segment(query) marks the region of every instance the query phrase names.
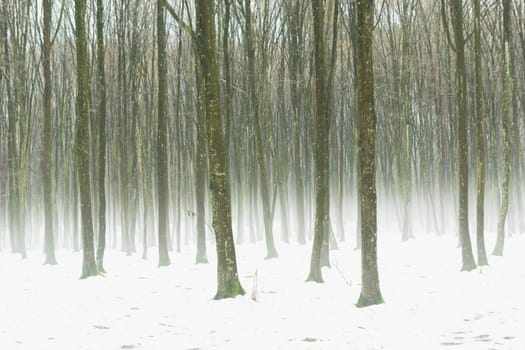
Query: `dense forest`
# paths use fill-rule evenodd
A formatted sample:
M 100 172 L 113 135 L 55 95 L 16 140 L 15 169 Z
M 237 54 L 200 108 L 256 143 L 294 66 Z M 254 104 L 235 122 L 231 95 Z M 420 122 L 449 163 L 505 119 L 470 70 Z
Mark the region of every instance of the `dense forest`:
M 323 282 L 322 267 L 330 265 L 330 251 L 346 240 L 362 253 L 362 288 L 358 306 L 382 303 L 377 262 L 377 235 L 396 235 L 401 242 L 425 235 L 456 235 L 462 254 L 457 268 L 467 271 L 490 262 L 490 255 L 503 255 L 506 236 L 525 232 L 524 202 L 525 54 L 525 2 L 521 0 L 161 0 L 40 0 L 0 0 L 0 249 L 25 256 L 35 250 L 45 251 L 45 264 L 60 264 L 59 249 L 82 251 L 82 278 L 97 275 L 113 268 L 104 264 L 104 254 L 137 254 L 146 259 L 158 259 L 159 267 L 177 263 L 177 253 L 188 246 L 195 251 L 195 263 L 207 263 L 209 254 L 217 254 L 217 300 L 245 293 L 237 274 L 236 246 L 260 241 L 268 259 L 279 259 L 279 247 L 288 244 L 311 246 L 309 281 Z M 485 234 L 497 234 L 496 246 L 485 246 Z

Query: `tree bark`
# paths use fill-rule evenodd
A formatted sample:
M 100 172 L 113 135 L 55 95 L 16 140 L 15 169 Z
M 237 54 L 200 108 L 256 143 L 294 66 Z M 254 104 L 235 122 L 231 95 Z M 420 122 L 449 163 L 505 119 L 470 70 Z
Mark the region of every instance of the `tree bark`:
M 166 34 L 165 17 L 164 0 L 157 0 L 157 21 L 158 73 L 158 123 L 157 146 L 157 157 L 158 161 L 157 168 L 157 189 L 158 211 L 158 228 L 159 250 L 159 267 L 170 265 L 170 260 L 168 252 L 169 204 L 168 198 L 169 194 L 168 174 L 167 141 L 167 101 L 167 73 L 166 50 Z
M 218 68 L 216 52 L 215 11 L 215 1 L 205 0 L 197 0 L 196 5 L 198 36 L 198 46 L 199 58 L 202 71 L 206 121 L 206 127 L 208 142 L 208 150 L 210 170 L 210 184 L 212 196 L 213 224 L 216 238 L 218 283 L 215 299 L 234 297 L 245 293 L 238 279 L 236 256 L 232 230 L 230 190 L 227 162 L 225 151 L 226 145 L 222 128 L 220 101 Z
M 503 0 L 503 112 L 502 116 L 503 136 L 503 172 L 502 195 L 501 205 L 498 217 L 497 236 L 497 240 L 492 254 L 496 256 L 503 256 L 505 237 L 505 227 L 509 206 L 509 192 L 511 169 L 510 124 L 510 116 L 512 105 L 512 86 L 513 82 L 510 73 L 510 46 L 511 31 L 510 24 L 511 4 L 510 0 Z
M 85 278 L 97 275 L 98 271 L 95 260 L 94 243 L 93 223 L 91 201 L 91 195 L 89 153 L 89 83 L 88 56 L 85 18 L 86 12 L 86 0 L 75 0 L 76 47 L 77 65 L 77 91 L 76 152 L 76 176 L 78 177 L 80 192 L 81 220 L 81 226 L 83 249 L 83 265 L 81 278 Z
M 52 153 L 52 105 L 51 107 L 52 97 L 51 64 L 51 29 L 52 7 L 51 0 L 43 0 L 43 59 L 44 81 L 44 92 L 43 96 L 44 110 L 44 115 L 43 140 L 44 144 L 42 157 L 43 167 L 43 181 L 44 203 L 45 227 L 45 256 L 46 254 L 45 264 L 55 265 L 56 264 L 53 222 L 54 213 L 53 212 L 53 183 L 51 171 L 53 164 Z
M 374 0 L 357 0 L 358 34 L 357 40 L 358 48 L 357 72 L 358 76 L 359 134 L 358 145 L 358 154 L 360 165 L 358 173 L 359 181 L 359 200 L 361 207 L 361 227 L 362 247 L 361 251 L 362 273 L 362 287 L 357 306 L 362 307 L 383 303 L 383 299 L 380 291 L 377 260 L 377 206 L 376 183 L 376 118 L 375 107 L 372 38 L 374 15 Z
M 476 268 L 476 264 L 473 256 L 468 221 L 468 151 L 467 128 L 467 88 L 465 66 L 465 61 L 463 23 L 463 5 L 461 1 L 450 0 L 450 5 L 452 17 L 452 23 L 454 31 L 456 59 L 456 85 L 458 121 L 457 142 L 458 152 L 458 177 L 459 181 L 458 188 L 458 217 L 459 231 L 462 253 L 462 271 L 469 271 Z

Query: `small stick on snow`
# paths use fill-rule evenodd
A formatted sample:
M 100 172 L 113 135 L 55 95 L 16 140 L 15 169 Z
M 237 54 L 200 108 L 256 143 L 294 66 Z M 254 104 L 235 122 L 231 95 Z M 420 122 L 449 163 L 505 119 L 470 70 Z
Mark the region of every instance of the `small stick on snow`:
M 335 266 L 335 267 L 339 274 L 347 285 L 350 287 L 352 284 L 351 280 L 348 280 L 344 275 L 336 259 L 332 259 L 332 265 Z
M 253 287 L 252 291 L 251 298 L 253 301 L 257 301 L 257 281 L 258 271 L 257 268 L 254 274 L 253 281 Z

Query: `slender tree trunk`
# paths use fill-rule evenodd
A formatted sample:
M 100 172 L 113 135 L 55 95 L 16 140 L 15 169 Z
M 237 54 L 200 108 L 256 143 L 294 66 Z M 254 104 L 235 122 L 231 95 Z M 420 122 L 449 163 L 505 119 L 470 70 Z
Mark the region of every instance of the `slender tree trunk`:
M 105 272 L 103 261 L 106 244 L 106 189 L 105 182 L 106 160 L 106 99 L 105 57 L 104 36 L 104 13 L 103 0 L 97 0 L 96 20 L 97 40 L 97 103 L 98 125 L 98 155 L 99 159 L 98 168 L 98 199 L 99 203 L 98 218 L 99 231 L 97 252 L 96 257 L 97 265 L 100 272 Z
M 478 153 L 477 162 L 477 190 L 476 223 L 477 250 L 478 262 L 479 266 L 488 265 L 488 261 L 485 247 L 484 230 L 485 183 L 485 169 L 486 153 L 485 130 L 484 99 L 484 92 L 482 72 L 481 32 L 481 27 L 480 0 L 474 0 L 474 33 L 475 47 L 474 51 L 475 57 L 475 101 L 476 117 L 477 139 L 477 149 Z
M 261 121 L 259 101 L 256 79 L 255 60 L 255 49 L 253 41 L 253 37 L 251 19 L 251 0 L 244 0 L 245 30 L 249 72 L 250 95 L 251 103 L 252 118 L 255 131 L 255 139 L 256 157 L 260 175 L 264 225 L 265 231 L 265 237 L 267 252 L 266 259 L 274 258 L 278 256 L 274 241 L 273 232 L 273 224 L 271 216 L 271 211 L 270 194 L 271 190 L 269 184 L 267 164 L 263 145 Z
M 168 181 L 167 134 L 168 130 L 167 119 L 167 73 L 166 50 L 166 34 L 165 17 L 164 0 L 157 0 L 157 34 L 158 62 L 157 66 L 158 72 L 158 123 L 157 146 L 157 189 L 158 211 L 158 228 L 159 250 L 159 266 L 166 266 L 170 265 L 170 260 L 168 252 L 169 208 L 168 207 L 169 186 Z
M 511 162 L 510 131 L 510 116 L 512 105 L 512 86 L 513 82 L 510 73 L 510 46 L 511 31 L 510 26 L 511 4 L 510 0 L 503 0 L 503 112 L 502 116 L 503 134 L 503 169 L 502 200 L 498 218 L 497 239 L 496 244 L 492 254 L 496 256 L 503 256 L 505 236 L 505 225 L 507 217 L 509 205 L 509 193 L 511 169 Z
M 205 118 L 203 107 L 203 101 L 200 97 L 197 102 L 197 140 L 196 159 L 195 189 L 197 232 L 197 249 L 196 264 L 208 263 L 206 251 L 206 176 L 207 164 L 206 141 Z M 201 73 L 198 70 L 198 65 L 196 65 L 196 82 L 198 95 L 203 97 Z
M 52 167 L 52 119 L 52 105 L 51 107 L 52 97 L 51 64 L 51 29 L 52 7 L 51 0 L 43 0 L 43 15 L 44 19 L 43 26 L 43 46 L 44 90 L 44 94 L 43 98 L 44 108 L 44 131 L 43 138 L 44 146 L 42 158 L 43 166 L 43 181 L 44 203 L 45 227 L 45 256 L 46 254 L 45 264 L 55 265 L 57 262 L 55 256 L 55 248 L 53 224 L 53 184 L 51 171 Z

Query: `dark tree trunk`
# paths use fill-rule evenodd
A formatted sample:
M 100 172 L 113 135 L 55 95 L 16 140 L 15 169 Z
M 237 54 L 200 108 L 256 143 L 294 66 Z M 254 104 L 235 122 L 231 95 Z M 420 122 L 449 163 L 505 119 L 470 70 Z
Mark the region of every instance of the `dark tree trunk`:
M 321 271 L 322 260 L 321 262 L 323 246 L 328 243 L 329 228 L 329 159 L 328 142 L 330 110 L 328 104 L 327 81 L 328 71 L 325 63 L 324 24 L 325 19 L 324 10 L 324 0 L 311 0 L 314 19 L 314 53 L 315 57 L 314 80 L 315 85 L 314 118 L 314 148 L 315 182 L 315 228 L 309 275 L 307 281 L 323 282 Z
M 377 206 L 376 183 L 376 118 L 374 96 L 374 84 L 372 38 L 374 15 L 374 0 L 357 0 L 358 35 L 357 39 L 358 55 L 357 65 L 359 121 L 358 155 L 360 164 L 358 173 L 359 193 L 359 200 L 361 207 L 361 226 L 362 248 L 361 252 L 362 272 L 362 287 L 357 306 L 362 307 L 383 303 L 383 299 L 380 291 L 377 261 Z
M 456 85 L 458 121 L 457 141 L 458 153 L 458 177 L 459 181 L 458 188 L 458 211 L 459 231 L 462 253 L 462 271 L 469 271 L 476 268 L 476 264 L 473 256 L 468 221 L 468 151 L 467 128 L 467 87 L 465 65 L 465 61 L 463 23 L 463 5 L 461 1 L 456 1 L 452 0 L 450 3 L 455 42 L 456 60 Z
M 85 18 L 86 12 L 86 0 L 75 0 L 76 47 L 77 65 L 77 115 L 76 126 L 77 130 L 76 135 L 76 176 L 78 177 L 80 192 L 81 220 L 81 226 L 83 249 L 83 265 L 81 278 L 85 278 L 97 275 L 98 271 L 95 260 L 94 243 L 93 223 L 91 201 L 91 194 L 89 156 L 89 83 L 88 56 Z
M 220 105 L 219 78 L 216 52 L 215 13 L 215 1 L 205 0 L 196 0 L 198 49 L 199 57 L 204 82 L 203 86 L 205 106 L 206 125 L 210 171 L 210 185 L 212 197 L 213 223 L 216 238 L 218 281 L 218 287 L 215 299 L 234 297 L 245 293 L 238 279 L 236 256 L 232 230 L 230 190 L 227 162 L 225 151 L 226 147 L 222 126 Z
M 97 265 L 100 272 L 105 272 L 103 261 L 106 244 L 106 197 L 105 193 L 106 147 L 106 89 L 105 66 L 104 29 L 104 9 L 102 0 L 97 0 L 96 20 L 97 40 L 97 103 L 98 125 L 98 133 L 97 137 L 98 141 L 98 199 L 99 203 L 98 212 L 98 223 L 99 227 L 98 238 L 98 244 L 96 256 Z

